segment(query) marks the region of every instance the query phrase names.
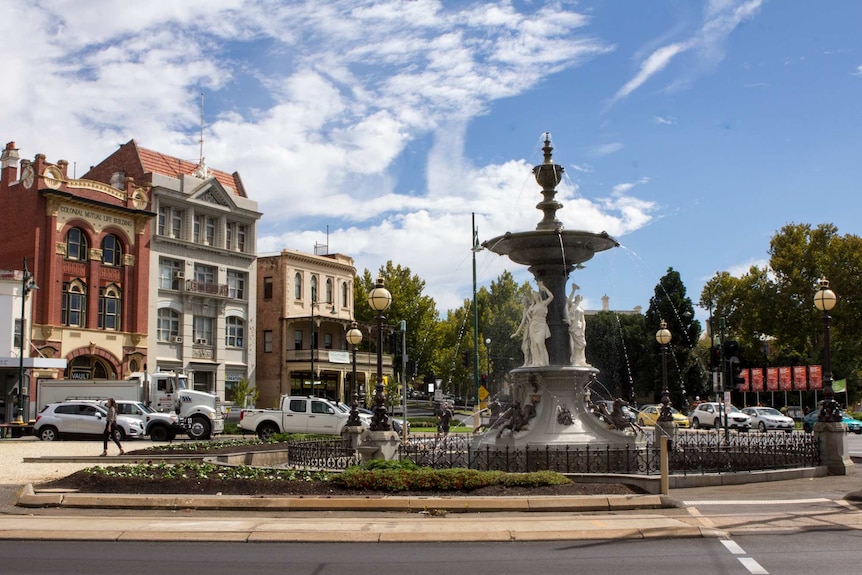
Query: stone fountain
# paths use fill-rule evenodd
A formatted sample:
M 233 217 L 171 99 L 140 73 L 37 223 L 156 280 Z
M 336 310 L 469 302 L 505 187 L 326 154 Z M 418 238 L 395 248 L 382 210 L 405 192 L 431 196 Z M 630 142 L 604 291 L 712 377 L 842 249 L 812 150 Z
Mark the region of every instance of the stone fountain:
M 535 206 L 545 215 L 533 231 L 509 232 L 484 242 L 483 247 L 500 255 L 508 256 L 513 262 L 528 266 L 539 287 L 524 303 L 524 320 L 515 335 L 522 335 L 525 365 L 509 372 L 511 396 L 496 422 L 474 440 L 472 449 L 577 445 L 581 446 L 618 448 L 637 443 L 638 434 L 614 429 L 591 411 L 589 382 L 597 378 L 599 370 L 587 364 L 585 356 L 584 317 L 577 285 L 572 284 L 572 290 L 567 299 L 566 288 L 570 273 L 597 253 L 620 245 L 608 234 L 565 229 L 555 214 L 563 205 L 554 199 L 565 168 L 553 162 L 550 134 L 546 133 L 543 148 L 545 162 L 532 168 L 536 181 L 541 187 L 543 199 Z

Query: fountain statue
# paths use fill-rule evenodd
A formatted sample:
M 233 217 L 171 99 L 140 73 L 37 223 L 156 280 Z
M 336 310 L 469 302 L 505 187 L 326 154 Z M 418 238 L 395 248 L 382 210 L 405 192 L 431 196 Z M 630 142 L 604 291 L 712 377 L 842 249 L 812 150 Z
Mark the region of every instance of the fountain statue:
M 566 298 L 566 286 L 570 273 L 597 253 L 620 245 L 608 234 L 565 229 L 555 214 L 563 205 L 555 200 L 556 190 L 564 172 L 563 167 L 553 162 L 550 134 L 544 133 L 544 163 L 532 168 L 543 197 L 536 207 L 545 215 L 533 231 L 509 232 L 484 242 L 483 247 L 529 268 L 539 288 L 524 300 L 523 318 L 513 337 L 521 336 L 525 363 L 509 373 L 511 396 L 507 405 L 493 424 L 474 438 L 473 450 L 507 446 L 548 447 L 570 445 L 589 445 L 597 448 L 633 445 L 643 440 L 633 427 L 615 425 L 610 413 L 604 420 L 591 400 L 590 382 L 596 380 L 599 371 L 586 362 L 585 317 L 579 287 L 573 283 L 570 295 Z

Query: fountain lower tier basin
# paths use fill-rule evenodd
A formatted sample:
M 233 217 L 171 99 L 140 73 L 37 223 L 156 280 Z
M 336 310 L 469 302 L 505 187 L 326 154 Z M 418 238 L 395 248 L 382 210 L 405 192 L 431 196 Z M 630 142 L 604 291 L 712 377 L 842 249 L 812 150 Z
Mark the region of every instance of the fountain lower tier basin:
M 551 366 L 545 367 L 516 368 L 510 372 L 511 402 L 518 405 L 523 416 L 512 425 L 511 420 L 503 418 L 475 438 L 472 449 L 497 448 L 531 446 L 589 446 L 593 448 L 617 448 L 632 447 L 645 443 L 643 436 L 608 428 L 608 425 L 589 412 L 584 400 L 588 384 L 600 370 L 589 366 L 574 366 L 568 367 Z M 528 419 L 531 409 L 535 409 L 535 416 Z

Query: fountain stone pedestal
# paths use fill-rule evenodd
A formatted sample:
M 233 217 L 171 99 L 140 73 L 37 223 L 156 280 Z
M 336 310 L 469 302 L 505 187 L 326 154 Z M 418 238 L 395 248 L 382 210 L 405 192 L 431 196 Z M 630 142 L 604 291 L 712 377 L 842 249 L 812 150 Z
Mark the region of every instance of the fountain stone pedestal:
M 528 446 L 532 447 L 577 445 L 581 446 L 589 444 L 591 448 L 622 447 L 635 444 L 635 436 L 609 428 L 607 424 L 588 411 L 586 400 L 588 395 L 588 384 L 598 373 L 597 369 L 590 367 L 567 366 L 562 368 L 549 366 L 544 368 L 516 368 L 510 372 L 512 395 L 511 409 L 519 409 L 523 415 L 520 420 L 504 412 L 494 427 L 477 437 L 473 444 L 475 449 L 500 448 L 507 446 Z M 530 406 L 535 410 L 535 415 L 529 418 Z

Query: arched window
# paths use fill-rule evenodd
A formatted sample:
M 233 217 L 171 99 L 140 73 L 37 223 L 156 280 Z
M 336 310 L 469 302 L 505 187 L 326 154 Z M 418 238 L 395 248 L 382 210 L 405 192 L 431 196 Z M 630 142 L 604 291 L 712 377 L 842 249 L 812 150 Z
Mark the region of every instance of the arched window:
M 157 323 L 157 340 L 164 342 L 175 342 L 180 334 L 180 314 L 174 310 L 169 308 L 162 308 L 158 310 Z
M 311 300 L 313 303 L 318 301 L 317 297 L 318 287 L 318 282 L 316 276 L 311 276 Z
M 61 311 L 61 324 L 69 326 L 86 327 L 86 284 L 77 279 L 69 282 L 64 282 Z
M 294 280 L 295 285 L 294 286 L 294 296 L 296 300 L 302 300 L 302 275 L 296 272 Z
M 334 302 L 333 287 L 333 283 L 331 279 L 326 279 L 326 303 L 331 304 Z
M 73 227 L 67 232 L 66 241 L 66 258 L 72 260 L 86 261 L 88 254 L 88 242 L 87 237 L 81 228 Z
M 89 355 L 81 355 L 72 360 L 69 364 L 67 371 L 73 377 L 80 377 L 88 379 L 117 379 L 116 374 L 104 360 L 98 357 L 94 357 Z
M 341 304 L 344 308 L 348 307 L 348 287 L 347 282 L 342 282 L 342 291 L 341 296 L 342 294 L 342 300 Z
M 107 234 L 102 241 L 102 264 L 106 265 L 119 267 L 122 262 L 122 245 L 118 237 L 112 234 Z
M 226 338 L 225 345 L 228 347 L 237 347 L 242 348 L 244 345 L 245 322 L 241 318 L 234 316 L 226 317 Z
M 121 291 L 115 284 L 111 284 L 100 289 L 99 303 L 98 328 L 108 330 L 119 330 L 121 327 L 121 308 L 122 306 Z

